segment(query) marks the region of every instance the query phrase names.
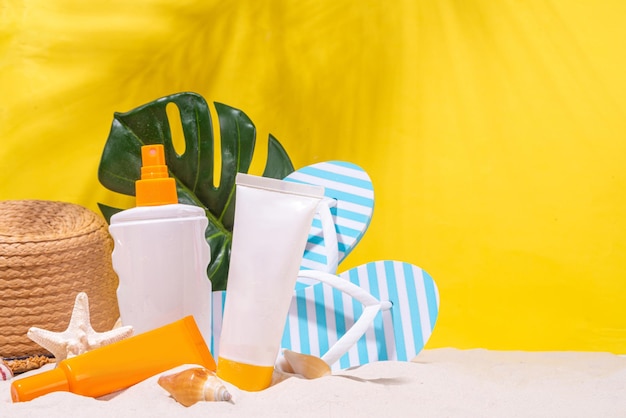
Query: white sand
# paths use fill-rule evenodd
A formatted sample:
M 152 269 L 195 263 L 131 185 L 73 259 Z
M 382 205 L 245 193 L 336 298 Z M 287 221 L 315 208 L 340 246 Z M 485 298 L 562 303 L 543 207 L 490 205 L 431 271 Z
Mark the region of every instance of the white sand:
M 586 417 L 626 417 L 626 357 L 603 353 L 560 352 L 540 353 L 473 350 L 438 349 L 423 351 L 412 363 L 383 362 L 366 365 L 331 376 L 311 381 L 291 378 L 262 392 L 252 393 L 239 391 L 229 386 L 235 398 L 235 403 L 203 402 L 187 408 L 175 402 L 156 382 L 158 375 L 102 401 L 61 392 L 52 393 L 29 402 L 13 404 L 10 399 L 9 382 L 0 382 L 0 417 L 84 417 L 99 418 L 198 417 L 350 417 L 354 416 L 381 417 Z

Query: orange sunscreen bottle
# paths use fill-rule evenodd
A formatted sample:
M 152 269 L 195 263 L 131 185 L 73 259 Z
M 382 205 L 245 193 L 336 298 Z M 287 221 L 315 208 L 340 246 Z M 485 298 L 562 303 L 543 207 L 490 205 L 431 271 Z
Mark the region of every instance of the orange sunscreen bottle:
M 216 364 L 192 316 L 188 316 L 182 319 L 161 327 L 59 362 L 55 369 L 20 379 L 15 379 L 11 386 L 11 394 L 13 402 L 27 401 L 54 391 L 67 391 L 88 397 L 99 397 L 128 387 L 159 373 L 184 364 L 198 364 L 215 371 Z

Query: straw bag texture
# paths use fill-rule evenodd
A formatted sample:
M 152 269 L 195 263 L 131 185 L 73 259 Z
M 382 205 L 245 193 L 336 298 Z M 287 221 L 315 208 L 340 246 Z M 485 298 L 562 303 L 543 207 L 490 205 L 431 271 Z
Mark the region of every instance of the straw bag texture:
M 26 337 L 28 328 L 35 326 L 60 333 L 67 328 L 77 293 L 84 291 L 88 294 L 92 327 L 99 332 L 110 330 L 119 316 L 116 294 L 118 279 L 112 268 L 111 256 L 113 242 L 104 219 L 82 206 L 61 202 L 34 200 L 0 201 L 0 357 L 32 356 L 50 353 Z

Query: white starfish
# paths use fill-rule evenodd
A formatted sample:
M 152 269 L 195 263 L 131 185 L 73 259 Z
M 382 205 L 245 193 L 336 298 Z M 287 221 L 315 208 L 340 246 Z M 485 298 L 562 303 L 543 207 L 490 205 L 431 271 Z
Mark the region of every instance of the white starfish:
M 91 327 L 88 298 L 86 293 L 82 292 L 77 294 L 70 321 L 68 328 L 62 332 L 54 332 L 32 326 L 27 333 L 27 337 L 52 353 L 58 361 L 75 356 L 100 347 L 119 341 L 132 335 L 133 331 L 132 326 L 125 326 L 113 329 L 109 331 L 100 333 L 97 332 Z

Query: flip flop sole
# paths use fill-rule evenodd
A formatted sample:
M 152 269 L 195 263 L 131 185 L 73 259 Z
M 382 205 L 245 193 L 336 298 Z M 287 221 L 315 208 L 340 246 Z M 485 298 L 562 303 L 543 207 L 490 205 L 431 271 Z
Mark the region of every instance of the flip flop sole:
M 407 263 L 387 260 L 368 263 L 342 273 L 339 277 L 348 280 L 381 301 L 391 301 L 391 309 L 379 311 L 365 333 L 330 367 L 335 370 L 348 368 L 376 361 L 392 360 L 410 361 L 421 351 L 431 335 L 438 317 L 439 303 L 438 289 L 433 279 L 423 269 Z M 281 346 L 292 350 L 321 357 L 352 327 L 363 312 L 363 305 L 348 295 L 322 282 L 309 287 L 297 289 L 290 308 Z
M 362 168 L 352 163 L 340 161 L 329 161 L 315 164 L 299 169 L 287 176 L 284 180 L 294 182 L 323 186 L 325 190 L 325 196 L 336 201 L 336 206 L 330 209 L 337 237 L 338 262 L 340 263 L 353 249 L 361 239 L 369 225 L 373 214 L 374 198 L 373 186 L 370 178 Z M 327 271 L 328 261 L 320 215 L 316 215 L 312 224 L 302 261 L 301 269 L 309 269 Z

